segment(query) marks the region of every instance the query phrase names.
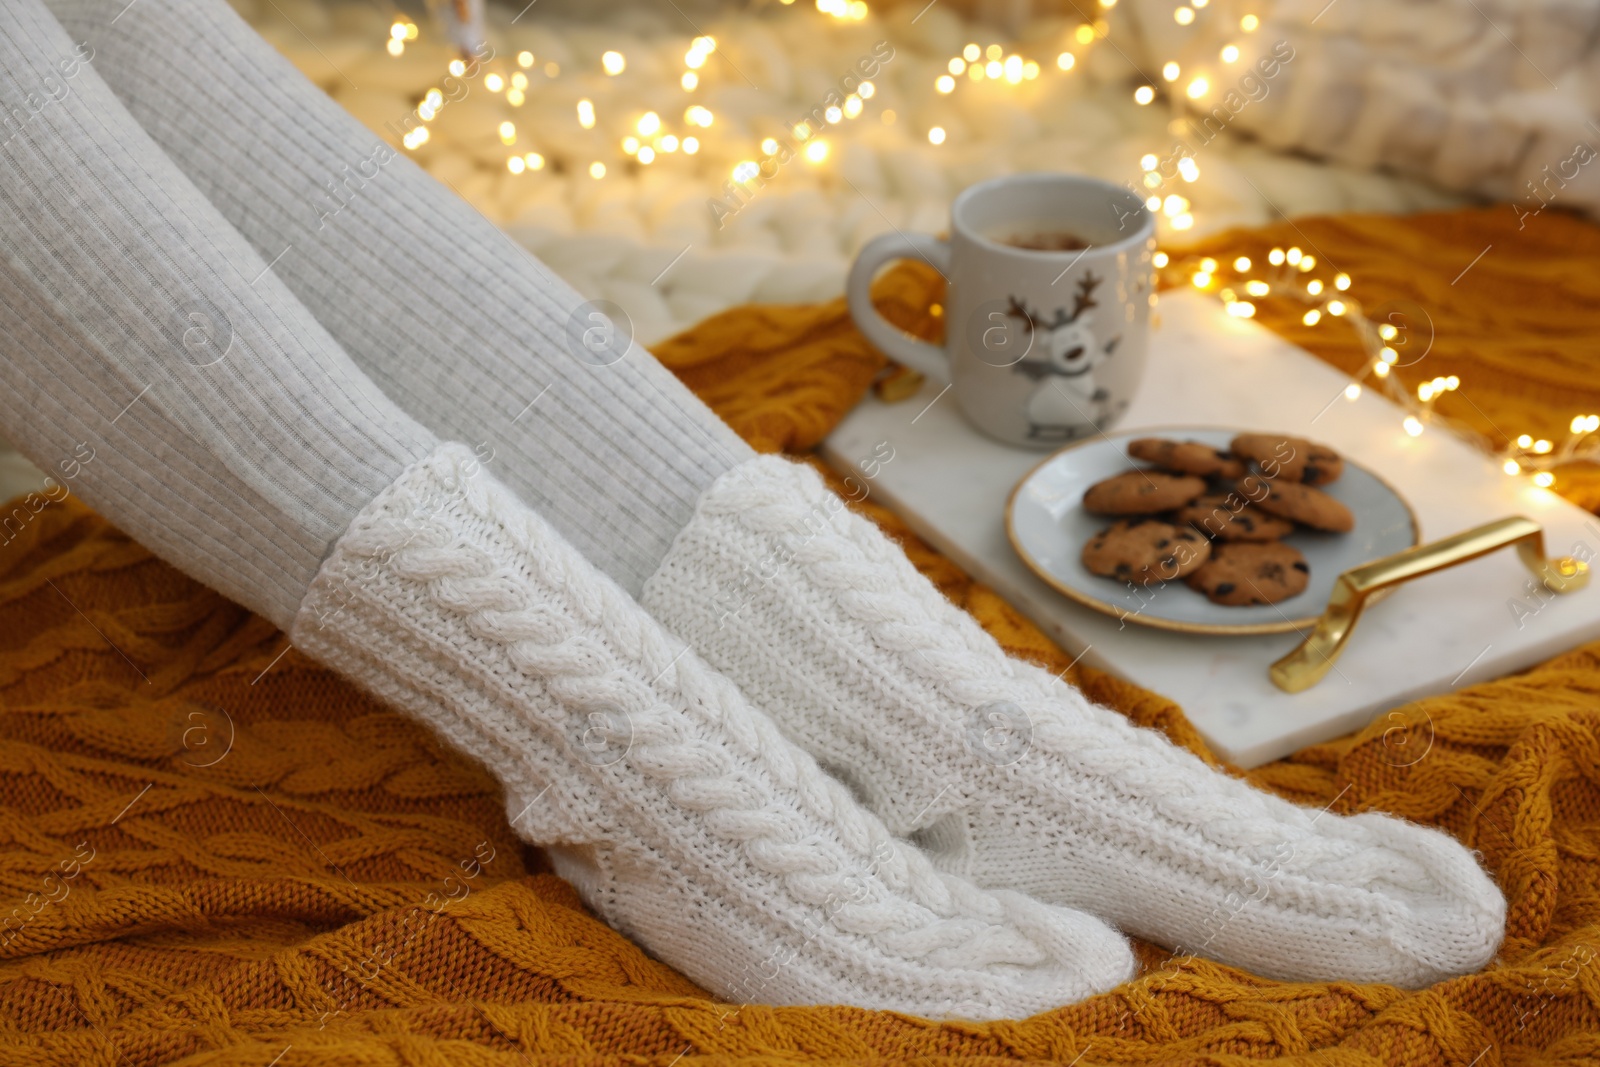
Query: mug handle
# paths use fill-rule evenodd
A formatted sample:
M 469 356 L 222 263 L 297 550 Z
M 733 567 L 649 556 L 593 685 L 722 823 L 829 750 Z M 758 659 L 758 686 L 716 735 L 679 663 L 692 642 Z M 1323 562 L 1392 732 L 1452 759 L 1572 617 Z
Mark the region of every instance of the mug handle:
M 927 376 L 943 379 L 950 377 L 945 348 L 915 338 L 892 325 L 879 314 L 871 300 L 871 284 L 879 268 L 888 261 L 905 258 L 916 258 L 928 263 L 945 276 L 950 268 L 950 246 L 946 240 L 931 235 L 894 233 L 881 235 L 868 241 L 856 258 L 847 277 L 846 291 L 849 310 L 856 325 L 873 344 L 892 359 Z

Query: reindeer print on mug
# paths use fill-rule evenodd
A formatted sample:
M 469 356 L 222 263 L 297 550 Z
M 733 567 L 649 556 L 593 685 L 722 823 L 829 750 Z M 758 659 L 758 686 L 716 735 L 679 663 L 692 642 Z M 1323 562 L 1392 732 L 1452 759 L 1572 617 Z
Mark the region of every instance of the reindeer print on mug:
M 1100 343 L 1093 330 L 1091 309 L 1098 306 L 1092 295 L 1103 279 L 1088 271 L 1079 281 L 1071 312 L 1059 307 L 1049 319 L 1030 310 L 1025 302 L 1010 296 L 1007 315 L 1025 320 L 1032 332 L 1030 342 L 1043 338 L 1044 359 L 1022 359 L 1011 368 L 1036 382 L 1025 407 L 1030 439 L 1068 441 L 1089 430 L 1100 430 L 1114 418 L 1109 390 L 1097 384 L 1094 369 L 1113 355 L 1121 335 Z

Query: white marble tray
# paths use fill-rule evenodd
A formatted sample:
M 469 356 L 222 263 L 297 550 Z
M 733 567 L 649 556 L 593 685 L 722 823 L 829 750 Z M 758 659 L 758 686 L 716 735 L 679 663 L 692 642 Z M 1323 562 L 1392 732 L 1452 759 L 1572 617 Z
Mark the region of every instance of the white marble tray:
M 1217 754 L 1247 768 L 1361 727 L 1378 715 L 1410 700 L 1522 669 L 1600 634 L 1600 583 L 1565 597 L 1536 596 L 1512 549 L 1407 584 L 1367 610 L 1343 656 L 1321 684 L 1297 695 L 1273 687 L 1266 667 L 1302 640 L 1297 634 L 1209 638 L 1130 626 L 1065 600 L 1027 570 L 1008 543 L 1002 518 L 1006 495 L 1043 454 L 1009 449 L 967 427 L 940 383 L 929 382 L 916 398 L 888 406 L 869 396 L 824 442 L 821 453 L 836 467 L 852 470 L 886 439 L 895 455 L 870 482 L 872 494 L 905 518 L 915 531 L 1017 607 L 1071 654 L 1177 701 Z M 1600 555 L 1600 520 L 1521 478 L 1510 478 L 1468 444 L 1435 429 L 1410 438 L 1392 404 L 1368 390 L 1353 403 L 1342 396 L 1347 378 L 1254 322 L 1226 316 L 1214 300 L 1192 293 L 1163 295 L 1145 382 L 1118 429 L 1202 423 L 1279 430 L 1322 440 L 1380 473 L 1410 501 L 1428 541 L 1510 514 L 1523 514 L 1545 525 L 1547 549 L 1554 554 Z M 1394 759 L 1409 763 L 1423 757 L 1430 738 L 1409 735 Z M 1471 397 L 1470 379 L 1459 392 Z

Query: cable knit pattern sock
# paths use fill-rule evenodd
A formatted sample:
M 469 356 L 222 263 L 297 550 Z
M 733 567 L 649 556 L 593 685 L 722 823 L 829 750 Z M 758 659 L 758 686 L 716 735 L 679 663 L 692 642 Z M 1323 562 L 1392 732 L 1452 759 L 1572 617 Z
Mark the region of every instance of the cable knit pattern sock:
M 900 841 L 719 676 L 485 471 L 466 447 L 447 444 L 407 470 L 366 508 L 339 541 L 309 591 L 291 635 L 298 646 L 420 718 L 494 768 L 506 783 L 513 824 L 530 839 L 557 844 L 558 865 L 606 920 L 723 998 L 771 1003 L 847 1003 L 941 1017 L 1023 1016 L 1103 991 L 1131 976 L 1134 958 L 1122 937 L 1094 918 L 1008 892 L 984 893 L 959 877 L 937 872 L 917 848 Z
M 643 605 L 729 677 L 809 752 L 847 779 L 895 834 L 912 834 L 932 851 L 935 863 L 978 882 L 1093 911 L 1131 933 L 1278 978 L 1383 981 L 1414 987 L 1478 968 L 1492 958 L 1503 933 L 1505 900 L 1468 850 L 1442 833 L 1373 812 L 1348 817 L 1300 808 L 1213 770 L 1154 731 L 1140 729 L 1032 665 L 1008 657 L 971 617 L 947 601 L 873 524 L 847 510 L 813 470 L 779 458 L 762 456 L 716 481 L 645 590 Z

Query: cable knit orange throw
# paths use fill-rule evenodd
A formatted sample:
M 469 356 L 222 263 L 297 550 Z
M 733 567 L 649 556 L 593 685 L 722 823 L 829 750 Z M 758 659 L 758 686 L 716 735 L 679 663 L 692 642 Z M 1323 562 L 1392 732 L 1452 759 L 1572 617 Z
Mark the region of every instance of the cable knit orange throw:
M 1485 972 L 1412 994 L 1381 986 L 1280 984 L 1144 946 L 1145 974 L 1118 992 L 1012 1024 L 947 1025 L 851 1009 L 720 1005 L 596 920 L 509 832 L 502 800 L 488 774 L 291 650 L 280 633 L 154 559 L 77 502 L 13 502 L 0 544 L 0 1063 L 303 1065 L 774 1062 L 1025 1059 L 1085 1064 L 1212 1063 L 1274 1058 L 1303 1064 L 1583 1064 L 1600 1060 L 1600 643 L 1574 651 L 1523 675 L 1405 706 L 1360 733 L 1251 772 L 1250 778 L 1295 800 L 1344 812 L 1376 807 L 1442 827 L 1481 851 L 1511 901 L 1503 960 Z M 1213 253 L 1261 255 L 1272 244 L 1299 244 L 1351 273 L 1369 305 L 1404 295 L 1430 309 L 1439 331 L 1432 355 L 1409 373 L 1462 377 L 1445 410 L 1488 431 L 1552 435 L 1575 414 L 1600 409 L 1593 339 L 1600 331 L 1600 230 L 1548 212 L 1521 232 L 1504 209 L 1407 219 L 1305 220 L 1216 242 Z M 661 356 L 759 448 L 805 451 L 827 431 L 881 369 L 836 303 L 816 308 L 734 310 L 661 347 Z M 914 561 L 1008 647 L 1060 670 L 1069 657 L 868 501 L 864 509 L 907 543 Z M 1069 675 L 1093 697 L 1205 754 L 1178 707 L 1128 684 L 1076 667 Z M 882 301 L 905 325 L 931 332 L 932 279 L 908 267 L 884 280 Z M 1261 317 L 1338 364 L 1353 357 L 1342 329 L 1291 327 L 1299 313 L 1264 300 Z M 1598 479 L 1574 469 L 1556 484 L 1592 508 Z M 1494 246 L 1453 288 L 1448 281 L 1488 244 Z

